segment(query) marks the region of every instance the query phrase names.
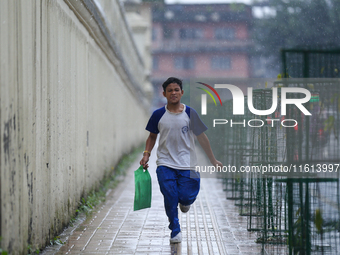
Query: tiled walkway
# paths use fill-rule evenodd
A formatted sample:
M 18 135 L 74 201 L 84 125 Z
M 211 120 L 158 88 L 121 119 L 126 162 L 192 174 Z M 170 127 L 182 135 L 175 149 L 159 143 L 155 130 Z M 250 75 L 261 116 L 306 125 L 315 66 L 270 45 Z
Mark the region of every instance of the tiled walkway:
M 256 235 L 246 230 L 247 217 L 238 216 L 238 209 L 232 201 L 226 199 L 226 195 L 223 189 L 222 181 L 218 179 L 202 178 L 200 194 L 188 213 L 179 213 L 183 239 L 182 243 L 170 246 L 169 239 L 170 231 L 168 227 L 168 220 L 164 210 L 162 194 L 160 193 L 155 172 L 155 158 L 154 153 L 149 163 L 153 189 L 152 208 L 133 212 L 134 186 L 134 175 L 133 171 L 139 167 L 139 159 L 131 165 L 124 180 L 120 183 L 116 189 L 108 194 L 106 202 L 86 221 L 73 231 L 64 245 L 58 250 L 53 247 L 48 247 L 42 255 L 59 254 L 177 254 L 252 254 L 261 254 L 261 245 L 255 243 Z

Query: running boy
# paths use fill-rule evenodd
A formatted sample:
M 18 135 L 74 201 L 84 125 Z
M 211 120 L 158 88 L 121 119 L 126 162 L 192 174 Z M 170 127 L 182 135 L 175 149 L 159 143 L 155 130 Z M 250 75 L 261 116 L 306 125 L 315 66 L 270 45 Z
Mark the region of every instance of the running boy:
M 161 191 L 164 197 L 164 206 L 170 223 L 168 228 L 173 231 L 171 233 L 170 243 L 179 243 L 182 239 L 177 207 L 179 202 L 180 210 L 185 213 L 190 209 L 190 205 L 194 202 L 198 194 L 200 187 L 200 174 L 194 171 L 197 163 L 196 154 L 194 144 L 195 135 L 204 150 L 213 166 L 219 165 L 222 168 L 222 163 L 215 159 L 207 136 L 203 132 L 208 129 L 200 119 L 196 111 L 180 102 L 182 96 L 184 92 L 182 89 L 182 81 L 174 77 L 169 77 L 163 84 L 163 94 L 167 101 L 167 105 L 154 111 L 147 125 L 146 130 L 150 132 L 149 136 L 146 141 L 146 146 L 140 163 L 144 168 L 148 168 L 149 157 L 156 141 L 158 133 L 160 134 L 158 150 L 157 151 L 157 168 L 156 172 Z

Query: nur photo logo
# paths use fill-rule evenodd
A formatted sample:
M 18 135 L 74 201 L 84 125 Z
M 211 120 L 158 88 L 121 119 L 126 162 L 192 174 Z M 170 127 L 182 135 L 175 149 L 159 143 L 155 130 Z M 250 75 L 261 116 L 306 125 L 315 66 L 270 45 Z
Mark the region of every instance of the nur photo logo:
M 296 127 L 298 123 L 297 119 L 286 118 L 288 104 L 300 111 L 302 115 L 311 116 L 311 112 L 303 105 L 311 100 L 311 94 L 308 89 L 299 87 L 276 87 L 274 86 L 270 89 L 266 89 L 268 96 L 266 108 L 257 108 L 259 98 L 253 96 L 253 87 L 247 86 L 240 87 L 232 84 L 214 84 L 214 87 L 206 83 L 200 82 L 195 82 L 206 87 L 207 88 L 195 87 L 207 93 L 201 95 L 201 115 L 207 115 L 207 94 L 211 97 L 216 107 L 217 105 L 215 95 L 218 99 L 221 106 L 223 106 L 221 98 L 216 89 L 228 90 L 231 95 L 232 107 L 232 113 L 226 113 L 230 116 L 245 116 L 245 108 L 247 107 L 249 111 L 255 117 L 252 119 L 245 119 L 240 122 L 236 122 L 232 119 L 226 119 L 225 116 L 214 116 L 213 121 L 213 128 L 217 125 L 224 125 L 230 122 L 230 127 L 238 125 L 253 127 L 262 127 L 266 122 L 274 128 L 274 123 L 279 122 L 284 127 Z M 271 117 L 273 113 L 284 116 L 280 119 Z
M 207 96 L 206 94 L 202 94 L 201 97 L 201 113 L 202 115 L 206 115 L 207 113 Z M 222 102 L 220 97 L 216 90 L 211 86 L 205 83 L 200 82 L 196 82 L 198 83 L 205 86 L 211 90 L 211 91 L 215 93 L 215 94 L 219 100 L 221 106 L 222 106 Z M 208 90 L 200 87 L 196 87 L 206 92 L 213 100 L 215 104 L 216 107 L 217 105 L 216 101 L 215 99 L 211 92 Z

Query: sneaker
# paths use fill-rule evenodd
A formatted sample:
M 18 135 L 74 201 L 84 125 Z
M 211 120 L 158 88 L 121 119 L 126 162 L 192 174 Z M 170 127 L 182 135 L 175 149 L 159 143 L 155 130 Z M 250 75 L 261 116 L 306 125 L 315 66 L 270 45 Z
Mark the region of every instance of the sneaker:
M 182 240 L 182 235 L 180 231 L 175 237 L 171 238 L 170 237 L 170 242 L 171 244 L 180 243 Z
M 187 206 L 180 204 L 179 206 L 181 211 L 184 213 L 188 212 L 190 208 L 191 205 L 187 205 Z

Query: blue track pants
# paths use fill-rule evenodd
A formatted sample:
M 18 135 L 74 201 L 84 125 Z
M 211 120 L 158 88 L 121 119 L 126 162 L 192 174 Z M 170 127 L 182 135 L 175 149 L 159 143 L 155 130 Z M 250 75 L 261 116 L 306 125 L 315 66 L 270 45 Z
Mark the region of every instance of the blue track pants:
M 171 238 L 177 235 L 181 231 L 178 216 L 178 211 L 177 207 L 179 202 L 183 205 L 191 205 L 195 200 L 198 194 L 200 187 L 200 177 L 199 173 L 191 170 L 178 170 L 171 168 L 163 166 L 159 166 L 156 171 L 161 192 L 164 197 L 164 204 L 166 212 L 170 222 L 169 229 L 172 230 L 171 234 Z

